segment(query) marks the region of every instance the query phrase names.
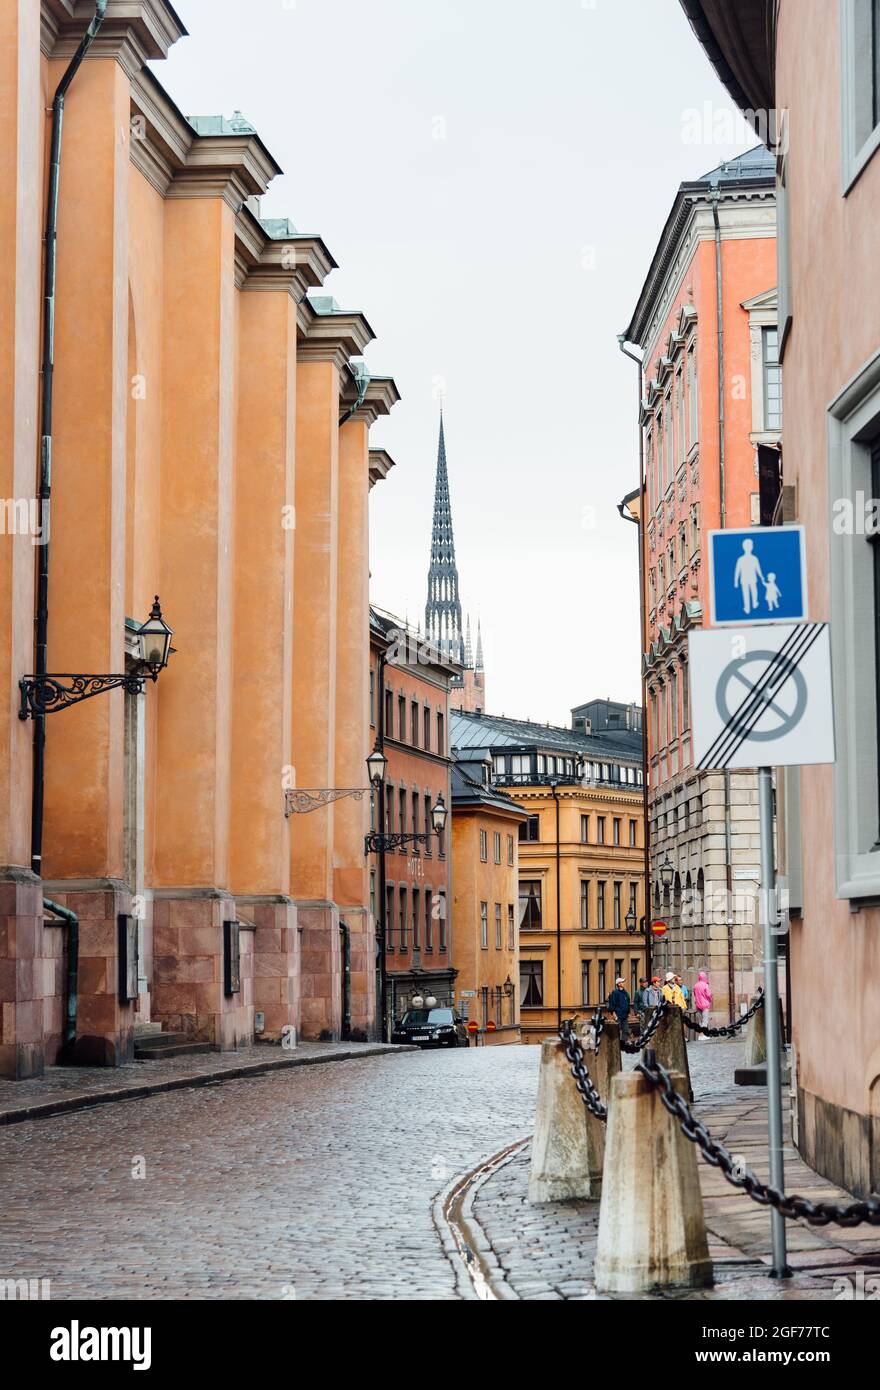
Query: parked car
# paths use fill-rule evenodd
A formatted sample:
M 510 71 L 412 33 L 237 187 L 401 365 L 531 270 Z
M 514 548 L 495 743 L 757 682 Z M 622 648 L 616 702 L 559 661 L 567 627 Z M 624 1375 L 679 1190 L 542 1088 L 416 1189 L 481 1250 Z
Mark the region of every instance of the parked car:
M 394 1025 L 391 1041 L 397 1044 L 416 1044 L 422 1048 L 433 1047 L 469 1047 L 469 1038 L 465 1023 L 461 1016 L 452 1008 L 436 1007 L 409 1010 L 400 1022 Z

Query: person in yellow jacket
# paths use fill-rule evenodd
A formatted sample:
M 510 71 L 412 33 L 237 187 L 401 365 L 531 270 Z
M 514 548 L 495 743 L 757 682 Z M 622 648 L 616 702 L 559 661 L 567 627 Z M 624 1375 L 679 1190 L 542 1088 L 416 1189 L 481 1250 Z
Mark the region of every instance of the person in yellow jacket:
M 684 996 L 677 982 L 674 973 L 671 972 L 666 975 L 666 980 L 662 992 L 662 996 L 665 1001 L 679 1008 L 684 1012 L 687 1007 Z

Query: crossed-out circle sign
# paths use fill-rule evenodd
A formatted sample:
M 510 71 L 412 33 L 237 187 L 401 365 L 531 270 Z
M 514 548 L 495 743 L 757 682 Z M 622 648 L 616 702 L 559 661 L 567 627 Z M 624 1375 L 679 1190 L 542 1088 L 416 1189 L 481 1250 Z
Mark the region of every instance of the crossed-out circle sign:
M 657 937 L 662 937 L 666 935 L 667 931 L 667 925 L 665 921 L 654 921 L 652 924 L 652 934 Z
M 474 1020 L 469 1021 L 467 1026 L 470 1033 L 475 1033 L 479 1031 L 479 1024 Z
M 768 668 L 774 661 L 784 682 L 774 698 L 763 706 L 760 722 L 766 725 L 762 728 L 753 727 L 747 735 L 752 742 L 774 741 L 795 729 L 802 719 L 807 706 L 807 685 L 799 669 L 776 652 L 760 650 L 751 652 L 730 662 L 718 681 L 716 692 L 716 705 L 723 724 L 733 730 L 737 729 L 737 713 L 743 703 L 743 697 L 753 691 Z

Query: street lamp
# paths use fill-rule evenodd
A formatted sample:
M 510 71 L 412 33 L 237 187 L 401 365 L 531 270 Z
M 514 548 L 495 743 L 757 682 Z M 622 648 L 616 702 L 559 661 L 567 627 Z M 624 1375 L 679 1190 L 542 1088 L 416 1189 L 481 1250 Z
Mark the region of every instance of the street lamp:
M 143 694 L 146 679 L 156 681 L 161 670 L 165 669 L 172 651 L 171 645 L 172 631 L 164 621 L 158 596 L 156 595 L 149 617 L 137 630 L 138 657 L 133 670 L 117 674 L 51 673 L 24 677 L 19 682 L 21 697 L 19 716 L 20 720 L 39 719 L 108 691 L 120 688 L 131 694 Z
M 377 789 L 385 780 L 387 769 L 387 759 L 378 744 L 371 755 L 366 759 L 370 783 Z
M 435 833 L 440 836 L 445 828 L 448 815 L 448 810 L 445 804 L 442 794 L 439 794 L 437 802 L 431 812 L 432 825 Z
M 675 868 L 667 852 L 666 856 L 659 870 L 661 882 L 664 889 L 671 889 L 673 885 L 675 874 Z
M 625 917 L 626 929 L 629 935 L 636 935 L 636 915 L 635 910 L 631 907 Z

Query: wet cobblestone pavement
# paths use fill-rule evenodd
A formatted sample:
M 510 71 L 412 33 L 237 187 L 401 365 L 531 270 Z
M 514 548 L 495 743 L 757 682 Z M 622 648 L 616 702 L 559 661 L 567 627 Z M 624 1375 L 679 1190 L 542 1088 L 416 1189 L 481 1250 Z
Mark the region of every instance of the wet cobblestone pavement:
M 505 1047 L 443 1052 L 417 1052 L 300 1068 L 20 1123 L 0 1129 L 0 1170 L 3 1198 L 0 1220 L 0 1275 L 50 1279 L 52 1298 L 82 1298 L 453 1299 L 458 1297 L 455 1273 L 432 1222 L 432 1201 L 453 1177 L 531 1130 L 540 1049 Z
M 540 1049 L 503 1047 L 444 1053 L 405 1053 L 292 1069 L 68 1113 L 0 1128 L 0 1277 L 50 1279 L 53 1299 L 104 1298 L 455 1300 L 471 1290 L 431 1209 L 453 1180 L 532 1132 Z M 582 1202 L 535 1209 L 525 1199 L 530 1148 L 527 1143 L 473 1192 L 472 1214 L 498 1260 L 496 1295 L 529 1300 L 591 1299 L 598 1206 Z M 702 1162 L 700 1169 L 717 1286 L 686 1298 L 834 1298 L 834 1280 L 880 1267 L 880 1233 L 871 1228 L 814 1230 L 788 1223 L 795 1279 L 781 1286 L 768 1279 L 769 1216 Z M 693 1043 L 689 1050 L 697 1108 L 714 1134 L 766 1176 L 766 1104 L 763 1091 L 733 1087 L 741 1043 Z M 786 1187 L 814 1196 L 840 1195 L 788 1151 Z

